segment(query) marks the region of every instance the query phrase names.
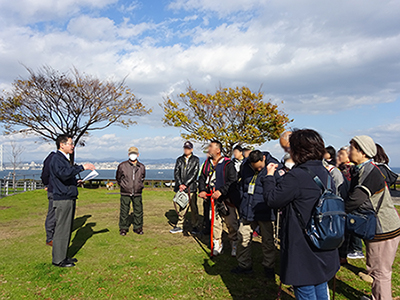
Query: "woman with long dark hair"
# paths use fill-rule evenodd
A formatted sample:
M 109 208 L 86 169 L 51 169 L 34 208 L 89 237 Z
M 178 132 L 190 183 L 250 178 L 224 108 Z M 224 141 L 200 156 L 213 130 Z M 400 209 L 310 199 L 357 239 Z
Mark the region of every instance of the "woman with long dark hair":
M 334 182 L 322 162 L 325 152 L 324 141 L 314 129 L 294 130 L 290 137 L 290 154 L 296 165 L 283 179 L 277 186 L 273 175 L 276 169 L 275 164 L 269 164 L 267 176 L 263 178 L 264 198 L 268 205 L 273 208 L 282 208 L 281 266 L 281 281 L 285 284 L 293 286 L 297 299 L 313 299 L 324 300 L 329 299 L 329 294 L 327 282 L 333 277 L 340 268 L 338 250 L 323 251 L 313 245 L 305 234 L 300 223 L 299 217 L 303 219 L 303 223 L 307 224 L 311 217 L 314 208 L 321 194 L 321 189 L 314 181 L 312 176 L 308 173 L 307 169 L 318 176 L 325 185 L 330 180 L 333 187 Z M 298 217 L 295 212 L 295 208 L 299 213 Z

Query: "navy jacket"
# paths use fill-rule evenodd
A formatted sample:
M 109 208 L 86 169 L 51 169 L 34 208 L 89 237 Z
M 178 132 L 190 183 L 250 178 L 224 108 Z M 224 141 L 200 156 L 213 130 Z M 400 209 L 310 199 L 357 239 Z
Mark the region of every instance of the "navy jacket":
M 322 165 L 322 161 L 309 161 L 292 169 L 284 176 L 282 181 L 276 185 L 274 176 L 267 176 L 263 178 L 264 196 L 269 206 L 273 208 L 283 208 L 282 213 L 281 260 L 281 279 L 283 283 L 294 286 L 313 285 L 324 283 L 333 278 L 340 267 L 339 261 L 338 250 L 324 251 L 318 249 L 310 242 L 300 226 L 298 219 L 293 209 L 294 204 L 307 224 L 311 217 L 313 209 L 321 194 L 321 190 L 316 184 L 308 173 L 299 167 L 307 167 L 315 173 L 325 184 L 329 178 L 334 187 L 334 183 L 326 168 Z
M 268 206 L 264 200 L 262 178 L 266 176 L 267 172 L 266 168 L 260 171 L 255 181 L 255 190 L 253 195 L 248 193 L 250 183 L 255 175 L 255 172 L 251 166 L 251 163 L 246 159 L 242 165 L 240 173 L 240 180 L 239 184 L 241 200 L 239 206 L 239 214 L 240 218 L 249 221 L 275 221 L 275 216 L 274 211 Z M 282 173 L 278 171 L 283 167 L 280 163 L 267 152 L 263 152 L 266 158 L 266 167 L 270 162 L 279 164 L 278 170 L 275 174 L 276 180 L 279 181 Z
M 52 182 L 51 184 L 50 175 L 50 163 L 53 156 L 54 156 L 56 152 L 52 151 L 46 158 L 43 163 L 43 166 L 41 175 L 42 183 L 47 187 L 47 191 L 48 193 L 52 193 L 53 191 Z
M 50 180 L 53 186 L 53 194 L 54 200 L 73 200 L 77 199 L 78 193 L 77 184 L 77 180 L 75 176 L 81 172 L 84 171 L 84 167 L 82 165 L 78 166 L 71 166 L 69 161 L 61 151 L 57 151 L 51 160 L 50 165 Z

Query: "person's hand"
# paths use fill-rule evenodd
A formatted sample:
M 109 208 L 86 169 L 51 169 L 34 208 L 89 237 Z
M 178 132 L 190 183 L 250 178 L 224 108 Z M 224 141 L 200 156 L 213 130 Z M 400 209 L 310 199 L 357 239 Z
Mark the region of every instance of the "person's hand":
M 92 170 L 92 172 L 95 168 L 95 166 L 93 164 L 89 163 L 83 165 L 85 171 L 86 170 Z
M 179 191 L 181 191 L 181 192 L 185 190 L 186 188 L 186 186 L 182 184 L 182 185 L 179 186 Z
M 220 191 L 219 190 L 215 191 L 212 195 L 212 198 L 216 200 L 222 195 Z
M 269 175 L 273 176 L 276 170 L 277 170 L 278 164 L 270 163 L 267 166 L 267 175 Z
M 84 183 L 82 180 L 78 180 L 77 183 L 77 185 L 82 187 Z
M 44 190 L 47 191 L 48 191 L 48 187 L 45 187 Z
M 199 197 L 205 199 L 207 198 L 207 193 L 204 191 L 203 191 L 199 193 Z

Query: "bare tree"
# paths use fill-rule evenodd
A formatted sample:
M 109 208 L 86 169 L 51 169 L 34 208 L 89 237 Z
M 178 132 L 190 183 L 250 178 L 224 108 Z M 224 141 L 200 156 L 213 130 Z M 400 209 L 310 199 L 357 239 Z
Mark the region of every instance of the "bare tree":
M 13 181 L 13 188 L 15 191 L 16 187 L 16 171 L 20 166 L 22 162 L 22 153 L 23 153 L 25 149 L 24 147 L 19 145 L 13 140 L 11 141 L 10 142 L 10 147 L 9 158 L 13 172 L 12 171 Z
M 27 68 L 29 75 L 27 79 L 20 78 L 15 80 L 11 90 L 0 96 L 0 122 L 4 123 L 5 134 L 11 134 L 22 128 L 21 132 L 37 134 L 47 141 L 55 140 L 59 134 L 68 134 L 72 136 L 75 144 L 84 146 L 84 139 L 91 131 L 104 129 L 114 124 L 126 127 L 136 123 L 131 117 L 145 115 L 151 113 L 151 109 L 147 109 L 140 99 L 135 96 L 125 84 L 124 80 L 117 82 L 109 80 L 101 80 L 93 76 L 80 72 L 75 68 L 68 72 L 59 72 L 50 67 L 44 67 L 35 72 L 31 69 Z M 75 156 L 71 155 L 72 164 Z

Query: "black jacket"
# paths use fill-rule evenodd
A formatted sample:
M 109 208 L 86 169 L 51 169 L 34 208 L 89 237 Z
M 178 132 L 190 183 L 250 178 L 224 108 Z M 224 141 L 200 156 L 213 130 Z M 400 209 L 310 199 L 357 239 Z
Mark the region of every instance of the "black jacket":
M 231 189 L 232 184 L 237 181 L 237 173 L 234 165 L 232 161 L 228 158 L 224 158 L 222 162 L 218 164 L 223 170 L 222 175 L 223 173 L 223 178 L 220 178 L 223 183 L 220 188 L 215 189 L 221 191 L 222 196 L 217 200 L 222 201 L 229 198 L 229 193 Z M 213 168 L 211 157 L 204 162 L 201 172 L 198 183 L 199 183 L 199 193 L 204 191 L 208 193 L 210 190 L 207 180 L 211 173 Z
M 176 161 L 174 172 L 175 188 L 174 187 L 175 192 L 179 191 L 179 186 L 183 184 L 184 185 L 190 188 L 190 192 L 197 192 L 197 179 L 199 171 L 199 159 L 196 155 L 191 155 L 187 163 L 184 155 L 178 157 Z
M 53 151 L 47 156 L 43 163 L 43 166 L 41 176 L 42 183 L 47 187 L 47 191 L 48 193 L 52 193 L 53 191 L 52 182 L 51 184 L 50 177 L 50 164 L 52 157 L 57 153 Z
M 54 200 L 75 200 L 78 195 L 77 182 L 76 175 L 83 171 L 84 171 L 84 166 L 80 165 L 71 166 L 69 161 L 61 151 L 57 151 L 53 156 L 50 162 L 50 181 L 53 187 L 53 194 Z
M 253 195 L 248 193 L 250 183 L 253 179 L 255 172 L 247 158 L 241 167 L 239 183 L 240 195 L 239 203 L 235 203 L 239 208 L 239 217 L 248 221 L 271 221 L 275 220 L 275 215 L 273 210 L 268 206 L 264 200 L 262 178 L 266 176 L 267 172 L 266 168 L 260 171 L 255 180 L 255 190 Z M 270 163 L 275 163 L 279 165 L 276 173 L 275 171 L 275 178 L 278 183 L 285 173 L 281 170 L 283 166 L 279 162 L 279 161 L 272 157 L 269 152 L 264 152 L 266 166 Z
M 326 168 L 322 165 L 322 161 L 309 161 L 299 166 L 294 168 L 287 173 L 279 184 L 275 186 L 275 178 L 272 176 L 266 176 L 263 181 L 264 195 L 268 205 L 273 208 L 283 208 L 282 213 L 281 260 L 281 279 L 283 283 L 296 286 L 311 285 L 321 284 L 333 278 L 336 273 L 340 268 L 338 250 L 324 251 L 317 249 L 308 239 L 300 226 L 299 221 L 293 209 L 294 204 L 307 224 L 311 217 L 313 209 L 321 194 L 321 190 L 307 172 L 299 167 L 307 167 L 315 173 L 325 184 L 329 178 L 334 187 L 334 183 Z

